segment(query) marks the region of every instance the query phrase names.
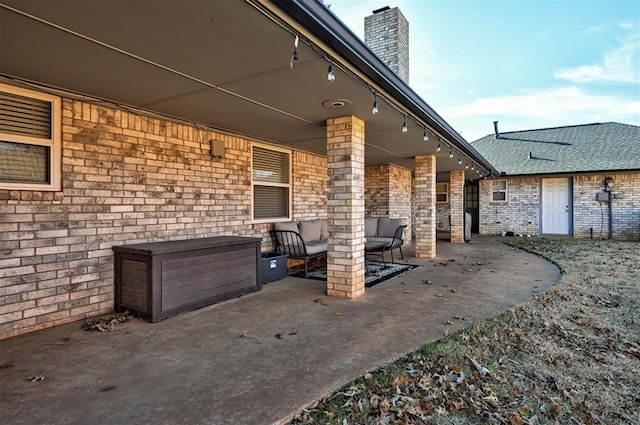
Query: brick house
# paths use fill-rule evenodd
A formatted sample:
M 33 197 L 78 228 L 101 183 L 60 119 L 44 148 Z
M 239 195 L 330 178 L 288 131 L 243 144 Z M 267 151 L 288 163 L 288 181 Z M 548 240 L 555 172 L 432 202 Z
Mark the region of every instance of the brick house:
M 632 240 L 640 240 L 640 126 L 610 122 L 501 133 L 495 122 L 496 133 L 473 142 L 473 146 L 501 172 L 502 176 L 479 181 L 479 229 L 481 234 L 498 234 L 511 231 L 517 234 L 540 234 L 569 235 L 581 238 L 608 238 Z
M 262 237 L 262 251 L 272 247 L 268 232 L 276 221 L 329 218 L 328 295 L 356 298 L 364 292 L 364 216 L 414 217 L 413 239 L 416 256 L 430 258 L 436 255 L 435 219 L 436 177 L 451 176 L 447 193 L 452 205 L 452 242 L 463 242 L 463 182 L 498 172 L 409 87 L 405 81 L 336 18 L 322 3 L 316 1 L 138 2 L 28 2 L 9 0 L 0 5 L 0 191 L 0 339 L 110 311 L 114 304 L 114 245 L 226 235 Z M 467 176 L 458 159 L 475 166 L 476 172 Z M 375 11 L 399 15 L 395 8 Z

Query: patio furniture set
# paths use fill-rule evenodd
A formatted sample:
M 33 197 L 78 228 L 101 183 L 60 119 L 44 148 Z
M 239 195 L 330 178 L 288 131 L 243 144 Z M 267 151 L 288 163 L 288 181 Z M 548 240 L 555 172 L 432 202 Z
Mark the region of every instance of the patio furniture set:
M 326 255 L 328 247 L 328 231 L 326 218 L 308 221 L 275 223 L 271 233 L 276 251 L 288 254 L 289 258 L 304 260 L 304 274 L 308 275 L 308 264 L 310 260 Z M 366 217 L 365 222 L 365 255 L 376 253 L 380 254 L 383 264 L 385 264 L 384 252 L 390 252 L 391 262 L 394 262 L 393 250 L 399 249 L 401 258 L 404 259 L 402 248 L 404 231 L 407 226 L 406 220 L 401 218 L 395 219 L 380 217 Z

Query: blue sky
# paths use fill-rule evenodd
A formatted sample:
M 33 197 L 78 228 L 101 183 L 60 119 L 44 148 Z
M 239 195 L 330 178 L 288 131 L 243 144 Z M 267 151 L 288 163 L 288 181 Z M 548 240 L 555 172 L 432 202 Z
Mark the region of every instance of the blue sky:
M 383 6 L 399 7 L 410 24 L 410 86 L 469 142 L 493 132 L 493 121 L 498 119 L 501 132 L 610 121 L 640 125 L 640 0 L 325 0 L 331 11 L 358 35 L 364 39 L 364 17 Z

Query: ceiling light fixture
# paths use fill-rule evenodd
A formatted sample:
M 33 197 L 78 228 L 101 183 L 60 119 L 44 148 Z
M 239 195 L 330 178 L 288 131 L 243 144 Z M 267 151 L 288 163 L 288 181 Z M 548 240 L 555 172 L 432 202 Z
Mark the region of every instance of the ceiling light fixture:
M 441 143 L 439 142 L 436 149 L 436 152 L 440 152 L 441 150 Z
M 402 132 L 405 133 L 409 130 L 408 129 L 406 119 L 406 114 L 404 114 Z
M 468 163 L 465 163 L 465 169 L 468 169 L 469 167 Z
M 471 170 L 474 171 L 475 170 L 475 166 L 473 165 L 472 164 Z
M 296 35 L 294 41 L 294 48 L 293 52 L 291 56 L 290 64 L 289 65 L 290 69 L 293 69 L 294 67 L 294 61 L 296 61 L 298 60 L 298 56 L 297 49 L 299 41 L 299 37 L 300 36 Z
M 458 165 L 462 165 L 462 161 L 460 157 L 458 159 Z
M 335 74 L 334 69 L 331 63 L 330 63 L 328 67 L 327 80 L 330 82 L 334 82 L 336 78 Z
M 453 158 L 454 156 L 452 150 L 450 150 L 449 157 L 449 158 Z
M 423 135 L 423 141 L 427 142 L 429 139 L 428 134 L 425 128 Z
M 376 93 L 374 91 L 374 100 L 372 108 L 372 114 L 377 115 L 379 111 L 377 99 Z

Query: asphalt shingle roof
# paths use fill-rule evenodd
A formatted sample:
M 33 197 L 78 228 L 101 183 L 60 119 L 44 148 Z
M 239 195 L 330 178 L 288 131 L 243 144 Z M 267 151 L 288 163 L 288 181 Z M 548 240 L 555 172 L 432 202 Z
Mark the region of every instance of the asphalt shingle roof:
M 640 170 L 640 126 L 610 122 L 501 133 L 497 140 L 493 134 L 486 136 L 472 143 L 473 147 L 500 171 L 510 175 L 521 175 L 630 170 Z

